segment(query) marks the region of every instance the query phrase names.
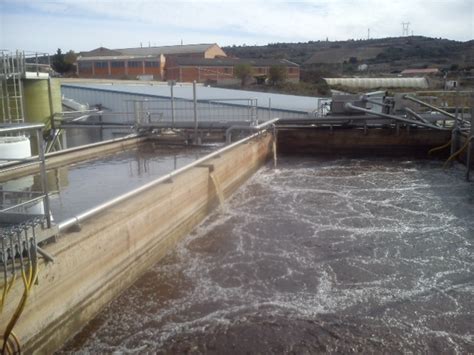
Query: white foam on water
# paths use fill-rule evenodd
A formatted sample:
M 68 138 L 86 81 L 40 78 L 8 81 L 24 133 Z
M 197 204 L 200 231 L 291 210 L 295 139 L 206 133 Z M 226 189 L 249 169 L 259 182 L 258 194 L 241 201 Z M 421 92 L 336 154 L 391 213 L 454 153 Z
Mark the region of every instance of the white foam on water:
M 120 351 L 125 352 L 157 350 L 172 339 L 188 334 L 210 334 L 220 327 L 227 329 L 237 320 L 257 314 L 277 315 L 291 319 L 316 319 L 322 315 L 356 318 L 400 333 L 406 344 L 420 351 L 433 337 L 441 338 L 446 347 L 455 352 L 462 352 L 473 339 L 463 317 L 472 317 L 473 302 L 472 251 L 474 220 L 465 216 L 474 216 L 474 195 L 472 184 L 462 181 L 462 170 L 446 172 L 432 162 L 349 160 L 322 161 L 310 160 L 280 161 L 278 169 L 262 168 L 226 203 L 227 209 L 214 212 L 162 262 L 154 266 L 150 273 L 157 283 L 169 281 L 172 295 L 164 300 L 153 290 L 133 286 L 99 317 L 103 322 L 82 348 L 88 351 Z M 117 314 L 114 310 L 123 303 L 125 307 Z

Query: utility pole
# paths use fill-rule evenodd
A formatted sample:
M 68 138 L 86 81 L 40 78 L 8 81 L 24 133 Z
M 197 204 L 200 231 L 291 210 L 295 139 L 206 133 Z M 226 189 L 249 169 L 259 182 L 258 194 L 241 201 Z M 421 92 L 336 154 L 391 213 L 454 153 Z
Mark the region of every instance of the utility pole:
M 370 28 L 368 28 L 368 33 L 367 40 L 370 40 Z
M 402 36 L 409 36 L 409 30 L 410 22 L 402 22 Z

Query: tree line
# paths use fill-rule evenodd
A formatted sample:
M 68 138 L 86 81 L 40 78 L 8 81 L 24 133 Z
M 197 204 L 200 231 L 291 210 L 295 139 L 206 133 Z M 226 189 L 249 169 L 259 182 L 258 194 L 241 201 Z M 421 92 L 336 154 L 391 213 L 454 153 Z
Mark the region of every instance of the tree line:
M 250 83 L 255 77 L 257 80 L 257 82 L 262 81 L 261 84 L 267 80 L 272 85 L 276 85 L 283 82 L 287 79 L 287 67 L 280 65 L 274 65 L 269 68 L 268 76 L 264 77 L 259 77 L 255 75 L 255 71 L 252 65 L 247 63 L 242 63 L 234 66 L 234 76 L 241 80 L 241 86 L 244 86 Z

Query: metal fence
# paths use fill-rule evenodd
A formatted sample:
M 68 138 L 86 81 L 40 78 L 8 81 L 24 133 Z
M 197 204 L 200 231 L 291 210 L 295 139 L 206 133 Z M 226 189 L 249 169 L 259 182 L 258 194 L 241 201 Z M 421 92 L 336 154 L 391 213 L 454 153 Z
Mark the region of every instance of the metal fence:
M 235 122 L 245 122 L 251 124 L 255 124 L 258 119 L 257 99 L 228 99 L 196 100 L 196 102 L 187 100 L 153 99 L 133 99 L 125 101 L 126 113 L 128 122 L 135 122 L 139 124 L 168 123 L 171 126 L 178 122 L 210 122 L 228 121 Z
M 114 85 L 109 85 L 102 89 L 69 85 L 62 85 L 62 91 L 64 96 L 81 103 L 88 103 L 90 108 L 99 108 L 103 112 L 101 116 L 102 122 L 115 123 L 135 122 L 137 111 L 139 119 L 143 118 L 161 122 L 194 122 L 194 99 L 190 98 L 176 98 L 115 90 Z M 216 122 L 231 121 L 239 122 L 265 121 L 276 117 L 285 118 L 307 118 L 319 114 L 319 112 L 307 112 L 277 109 L 272 107 L 270 100 L 263 102 L 251 97 L 249 92 L 249 97 L 243 98 L 223 98 L 201 99 L 196 100 L 197 121 L 212 121 Z M 315 108 L 319 106 L 315 104 Z

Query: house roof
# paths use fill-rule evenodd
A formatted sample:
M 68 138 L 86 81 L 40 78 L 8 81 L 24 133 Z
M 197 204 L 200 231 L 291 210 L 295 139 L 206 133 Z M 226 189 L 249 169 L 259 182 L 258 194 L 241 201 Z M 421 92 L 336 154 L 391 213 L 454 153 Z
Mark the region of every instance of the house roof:
M 122 57 L 119 59 L 126 59 L 132 57 L 138 57 L 142 58 L 150 56 L 169 55 L 173 55 L 197 53 L 204 53 L 210 48 L 218 44 L 213 43 L 211 44 L 193 44 L 185 45 L 163 46 L 128 48 L 118 49 L 110 49 L 102 47 L 86 52 L 81 52 L 79 58 L 88 59 L 110 59 L 102 57 Z
M 121 60 L 138 60 L 136 59 L 145 60 L 157 60 L 157 56 L 155 55 L 147 55 L 149 56 L 143 55 L 105 55 L 103 56 L 92 56 L 78 57 L 77 60 L 78 62 L 83 61 L 94 61 Z
M 203 53 L 207 50 L 213 46 L 218 44 L 213 43 L 211 44 L 193 44 L 185 45 L 163 46 L 145 47 L 131 48 L 115 49 L 125 55 L 157 55 L 161 54 L 168 55 L 187 54 L 194 53 Z
M 81 52 L 79 53 L 79 57 L 90 57 L 109 56 L 118 56 L 122 55 L 122 53 L 116 50 L 112 50 L 104 47 L 100 47 L 93 50 L 86 52 Z
M 249 64 L 253 66 L 261 67 L 270 66 L 277 66 L 275 65 L 290 67 L 299 67 L 299 65 L 285 59 L 256 59 L 234 58 L 215 58 L 211 59 L 203 58 L 176 58 L 174 61 L 175 64 L 181 66 L 204 66 L 211 67 L 234 66 L 238 64 Z

